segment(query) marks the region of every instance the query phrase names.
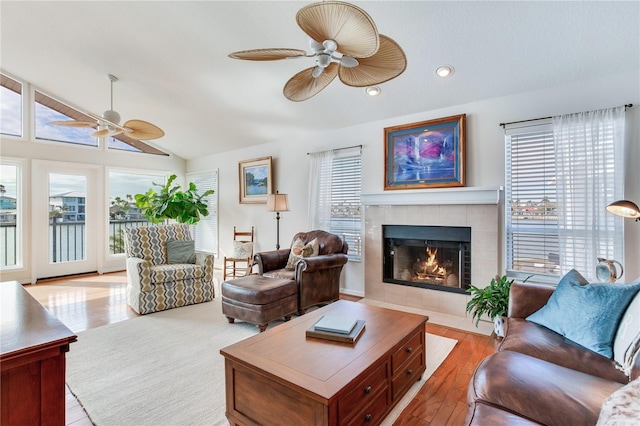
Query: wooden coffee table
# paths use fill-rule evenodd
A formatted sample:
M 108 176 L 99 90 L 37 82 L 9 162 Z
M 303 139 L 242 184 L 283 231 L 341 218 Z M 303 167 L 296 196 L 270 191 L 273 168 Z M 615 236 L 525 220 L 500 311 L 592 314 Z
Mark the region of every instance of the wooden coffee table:
M 425 369 L 425 324 L 427 317 L 344 300 L 339 301 L 308 313 L 260 334 L 222 349 L 220 353 L 225 357 L 226 385 L 226 415 L 231 425 L 374 425 L 379 423 L 408 390 L 412 383 L 420 379 Z M 305 332 L 324 314 L 352 316 L 366 321 L 365 330 L 358 341 L 353 344 L 306 337 Z

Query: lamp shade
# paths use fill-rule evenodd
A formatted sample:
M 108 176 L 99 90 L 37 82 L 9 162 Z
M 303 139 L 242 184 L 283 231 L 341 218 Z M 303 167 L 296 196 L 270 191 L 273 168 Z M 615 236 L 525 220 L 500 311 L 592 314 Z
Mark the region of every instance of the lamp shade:
M 640 208 L 634 203 L 630 201 L 626 200 L 619 200 L 609 204 L 606 208 L 606 210 L 616 215 L 629 218 L 636 218 L 636 220 L 640 219 Z
M 266 207 L 267 211 L 272 212 L 280 212 L 289 211 L 288 201 L 287 194 L 279 194 L 276 190 L 276 194 L 268 194 Z

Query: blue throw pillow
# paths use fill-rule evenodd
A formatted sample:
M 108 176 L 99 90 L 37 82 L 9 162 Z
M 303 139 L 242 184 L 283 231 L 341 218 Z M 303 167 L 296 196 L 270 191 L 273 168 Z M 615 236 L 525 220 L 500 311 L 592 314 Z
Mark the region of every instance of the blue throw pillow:
M 584 347 L 609 358 L 613 357 L 612 344 L 620 319 L 634 296 L 640 289 L 640 281 L 628 284 L 589 283 L 576 270 L 570 270 L 561 280 L 545 306 L 533 314 L 529 315 L 526 319 L 550 329 L 579 344 Z
M 188 240 L 184 241 L 176 240 L 167 241 L 167 246 L 168 264 L 183 264 L 187 263 L 196 264 L 195 244 L 195 240 Z

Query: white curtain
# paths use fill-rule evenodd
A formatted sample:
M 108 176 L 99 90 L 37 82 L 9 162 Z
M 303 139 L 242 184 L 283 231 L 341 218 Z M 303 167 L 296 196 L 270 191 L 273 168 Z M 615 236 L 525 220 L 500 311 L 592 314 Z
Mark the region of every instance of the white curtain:
M 624 261 L 623 237 L 624 231 L 622 218 L 609 213 L 605 209 L 609 203 L 624 198 L 624 161 L 623 156 L 624 142 L 625 110 L 623 106 L 609 109 L 559 116 L 553 118 L 558 206 L 558 218 L 560 249 L 560 266 L 562 275 L 574 268 L 591 279 L 595 279 L 595 266 L 599 257 Z
M 310 165 L 308 209 L 309 213 L 309 225 L 311 230 L 321 229 L 320 230 L 330 231 L 331 219 L 332 195 L 331 187 L 332 183 L 332 169 L 334 154 L 332 150 L 328 151 L 309 153 L 311 161 Z

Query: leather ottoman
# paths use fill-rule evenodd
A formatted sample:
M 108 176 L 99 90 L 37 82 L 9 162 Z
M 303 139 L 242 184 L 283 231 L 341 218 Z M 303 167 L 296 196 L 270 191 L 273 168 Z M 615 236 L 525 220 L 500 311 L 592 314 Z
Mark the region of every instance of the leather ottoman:
M 265 330 L 268 323 L 283 317 L 285 321 L 290 320 L 292 314 L 298 311 L 298 294 L 297 285 L 294 280 L 269 278 L 258 275 L 250 275 L 243 277 L 226 281 L 221 284 L 222 304 L 222 312 L 227 318 L 229 322 L 233 323 L 235 319 L 255 324 L 259 327 L 260 332 Z

